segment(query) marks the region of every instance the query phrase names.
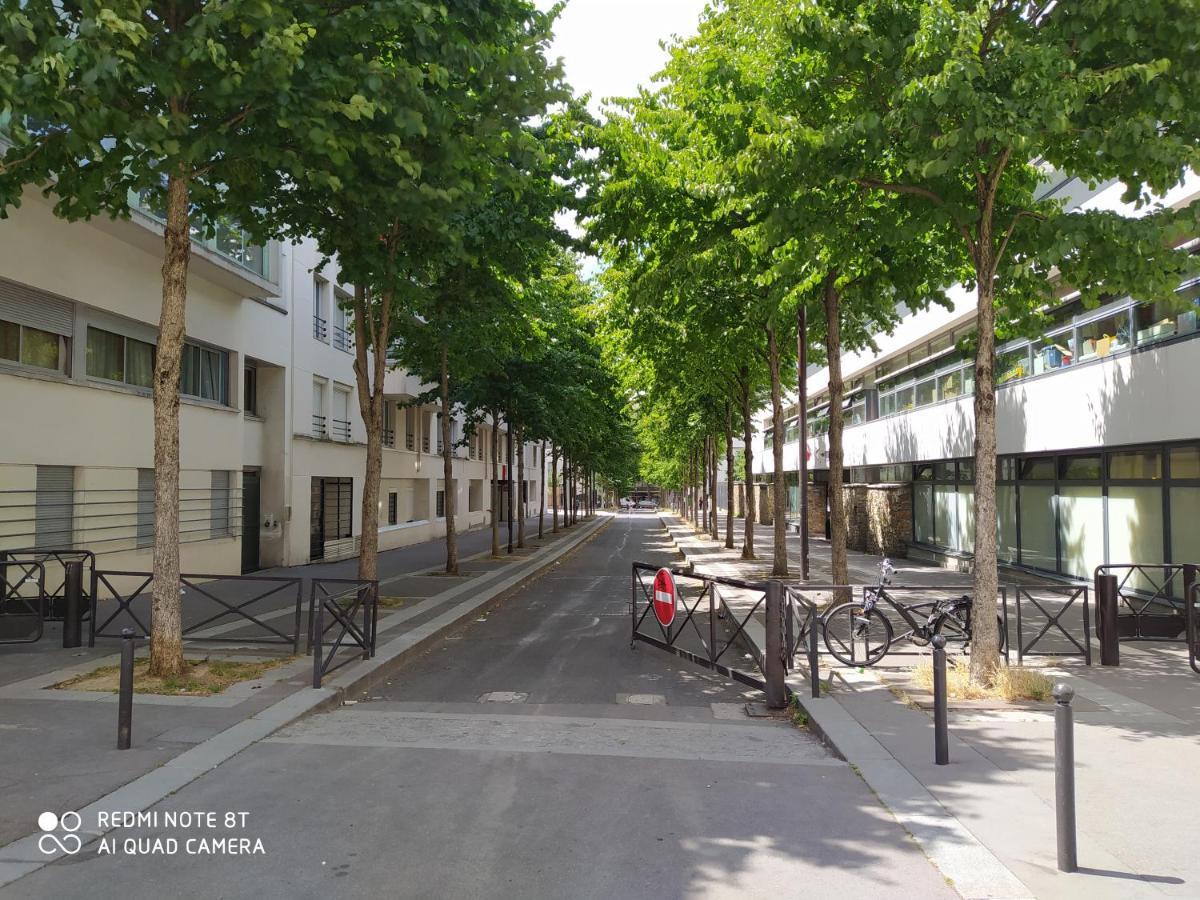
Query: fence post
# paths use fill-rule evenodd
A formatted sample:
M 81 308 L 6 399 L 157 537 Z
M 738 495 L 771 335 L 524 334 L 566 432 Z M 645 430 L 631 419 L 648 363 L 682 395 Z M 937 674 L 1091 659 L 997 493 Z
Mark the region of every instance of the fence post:
M 64 562 L 64 618 L 62 644 L 63 648 L 79 648 L 82 643 L 82 574 L 83 565 L 81 560 Z
M 811 684 L 811 697 L 820 698 L 820 676 L 818 656 L 818 640 L 817 627 L 819 619 L 815 608 L 809 611 L 808 649 L 809 676 Z
M 122 634 L 118 704 L 118 736 L 117 749 L 122 750 L 129 749 L 131 745 L 131 729 L 133 694 L 134 664 L 134 633 L 132 629 L 124 628 Z
M 1052 691 L 1055 701 L 1055 781 L 1057 848 L 1058 870 L 1065 872 L 1075 872 L 1077 868 L 1073 726 L 1073 712 L 1071 706 L 1075 690 L 1065 683 L 1057 683 Z
M 1101 666 L 1119 666 L 1118 601 L 1118 580 L 1116 575 L 1096 575 L 1097 625 L 1097 630 L 1101 648 Z
M 322 685 L 322 676 L 323 652 L 322 643 L 324 627 L 324 607 L 323 598 L 317 596 L 315 604 L 313 620 L 310 626 L 312 630 L 313 670 L 313 678 L 312 687 L 319 689 Z
M 766 628 L 764 670 L 767 706 L 772 709 L 784 709 L 787 704 L 784 667 L 783 586 L 779 581 L 769 581 L 766 587 Z
M 935 765 L 945 765 L 949 764 L 948 737 L 948 714 L 947 691 L 946 656 L 945 650 L 946 636 L 938 634 L 932 638 L 933 650 L 933 682 L 935 738 Z

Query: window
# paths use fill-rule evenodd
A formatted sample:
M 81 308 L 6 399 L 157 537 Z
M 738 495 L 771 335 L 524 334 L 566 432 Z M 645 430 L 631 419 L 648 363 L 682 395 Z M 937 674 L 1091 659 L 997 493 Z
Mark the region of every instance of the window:
M 1156 303 L 1138 305 L 1135 310 L 1137 344 L 1142 345 L 1157 342 L 1174 336 L 1179 329 L 1180 320 L 1184 317 L 1179 312 L 1177 304 Z
M 1065 457 L 1060 460 L 1060 478 L 1068 480 L 1078 480 L 1099 481 L 1102 473 L 1101 458 L 1097 455 L 1095 456 Z
M 312 432 L 314 437 L 322 438 L 327 435 L 327 422 L 325 411 L 326 380 L 315 376 L 313 381 L 312 418 Z
M 1139 451 L 1135 452 L 1112 453 L 1109 457 L 1109 477 L 1113 479 L 1136 480 L 1156 480 L 1162 478 L 1162 454 L 1157 451 Z
M 230 473 L 226 471 L 211 471 L 210 523 L 209 532 L 210 538 L 224 537 L 230 535 Z
M 384 446 L 395 447 L 394 410 L 392 402 L 384 402 L 382 409 L 382 442 Z
M 1200 479 L 1200 446 L 1191 446 L 1174 448 L 1170 452 L 1170 474 L 1172 479 Z
M 394 525 L 398 524 L 398 497 L 397 492 L 391 491 L 388 495 L 388 505 L 387 520 L 389 525 Z
M 41 549 L 61 549 L 73 546 L 74 468 L 69 466 L 57 466 L 37 465 L 36 471 L 35 516 L 35 546 Z
M 0 359 L 35 368 L 62 372 L 65 358 L 64 345 L 65 339 L 54 333 L 27 326 L 0 320 Z
M 436 515 L 439 519 L 445 517 L 445 508 L 446 498 L 444 489 L 439 489 L 436 493 Z
M 186 342 L 183 349 L 180 385 L 180 390 L 183 395 L 228 405 L 229 399 L 228 376 L 228 353 Z
M 350 401 L 350 389 L 335 385 L 334 394 L 334 402 L 333 417 L 331 423 L 331 435 L 336 440 L 347 442 L 351 440 Z
M 1106 357 L 1112 353 L 1130 347 L 1130 311 L 1126 309 L 1115 314 L 1089 322 L 1079 327 L 1079 358 L 1083 360 Z
M 313 285 L 313 330 L 314 338 L 324 342 L 328 342 L 329 334 L 328 284 L 323 279 L 314 276 Z
M 1044 338 L 1034 346 L 1033 367 L 1032 374 L 1040 374 L 1047 371 L 1051 371 L 1069 366 L 1075 361 L 1073 332 L 1068 330 Z
M 87 331 L 86 358 L 86 369 L 88 377 L 145 388 L 152 387 L 155 348 L 152 344 L 90 326 Z
M 1001 385 L 1011 381 L 1026 377 L 1031 374 L 1030 351 L 1028 346 L 1024 346 L 1017 349 L 1006 351 L 998 356 L 995 367 L 995 380 L 997 385 Z
M 247 415 L 258 416 L 257 394 L 257 368 L 248 364 L 244 369 L 243 398 L 243 412 Z
M 154 541 L 154 502 L 155 482 L 153 469 L 137 469 L 136 530 L 136 547 L 143 548 L 152 546 Z
M 1055 476 L 1054 461 L 1052 457 L 1034 457 L 1021 460 L 1020 480 L 1053 480 Z

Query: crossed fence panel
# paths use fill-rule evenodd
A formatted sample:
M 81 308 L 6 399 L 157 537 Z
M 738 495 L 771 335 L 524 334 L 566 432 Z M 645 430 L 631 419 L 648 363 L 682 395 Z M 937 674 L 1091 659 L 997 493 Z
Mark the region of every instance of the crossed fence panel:
M 212 607 L 198 620 L 188 623 L 182 630 L 183 638 L 207 642 L 278 644 L 290 646 L 293 653 L 298 653 L 302 629 L 302 579 L 270 576 L 234 576 L 187 574 L 180 576 L 182 603 L 185 611 L 199 600 Z M 140 599 L 148 599 L 152 590 L 153 573 L 94 570 L 92 582 L 92 628 L 89 632 L 89 646 L 94 646 L 95 637 L 120 637 L 123 629 L 130 627 L 139 638 L 150 634 L 149 624 L 133 605 Z M 101 588 L 116 601 L 116 608 L 101 621 L 98 614 Z M 292 627 L 289 631 L 272 623 L 283 612 L 290 617 Z M 114 582 L 130 580 L 130 586 L 119 585 Z M 250 586 L 250 596 L 244 596 L 244 586 Z M 286 599 L 282 606 L 269 601 Z M 244 632 L 249 626 L 258 630 L 250 633 Z
M 322 578 L 312 580 L 309 597 L 309 644 L 313 659 L 313 688 L 320 688 L 324 677 L 356 659 L 367 660 L 374 656 L 376 650 L 378 615 L 378 580 Z M 360 651 L 338 658 L 338 653 L 344 648 Z
M 65 621 L 68 574 L 67 563 L 78 562 L 83 566 L 84 572 L 83 578 L 84 592 L 80 599 L 83 606 L 83 619 L 87 619 L 91 615 L 90 597 L 87 592 L 87 586 L 91 583 L 90 574 L 95 568 L 95 553 L 87 550 L 68 548 L 49 549 L 32 547 L 0 551 L 0 574 L 10 562 L 26 559 L 42 563 L 46 568 L 46 584 L 51 586 L 44 593 L 44 621 Z M 52 575 L 51 564 L 57 564 L 58 568 Z
M 1120 611 L 1118 615 L 1118 639 L 1132 641 L 1186 641 L 1186 598 L 1196 581 L 1197 566 L 1189 563 L 1133 564 L 1111 564 L 1099 566 L 1093 571 L 1096 579 L 1103 575 L 1117 576 L 1117 597 Z
M 1086 665 L 1092 666 L 1090 592 L 1088 584 L 1067 585 L 1006 586 L 1003 590 L 1005 596 L 1004 605 L 1007 611 L 1009 590 L 1013 593 L 1016 616 L 1016 644 L 1019 664 L 1028 656 L 1067 657 L 1083 656 Z M 1073 633 L 1068 614 L 1077 610 L 1080 615 L 1081 634 Z M 1026 640 L 1026 625 L 1030 623 L 1030 611 L 1034 614 L 1031 627 L 1037 630 Z M 1040 644 L 1057 642 L 1056 646 L 1039 649 Z
M 30 559 L 10 559 L 0 571 L 0 644 L 32 643 L 40 640 L 44 632 L 45 612 L 45 568 L 43 563 Z

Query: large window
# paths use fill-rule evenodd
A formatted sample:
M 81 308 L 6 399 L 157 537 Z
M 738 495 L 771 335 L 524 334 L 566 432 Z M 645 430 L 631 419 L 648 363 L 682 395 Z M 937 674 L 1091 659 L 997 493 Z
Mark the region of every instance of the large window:
M 228 405 L 229 400 L 228 371 L 229 366 L 228 353 L 187 342 L 183 348 L 180 385 L 180 390 L 183 395 Z
M 57 334 L 28 326 L 0 320 L 0 360 L 16 363 L 38 369 L 63 372 L 63 363 L 66 357 L 64 345 L 65 339 Z
M 145 388 L 152 387 L 154 364 L 154 345 L 95 327 L 89 326 L 87 331 L 86 368 L 88 377 Z

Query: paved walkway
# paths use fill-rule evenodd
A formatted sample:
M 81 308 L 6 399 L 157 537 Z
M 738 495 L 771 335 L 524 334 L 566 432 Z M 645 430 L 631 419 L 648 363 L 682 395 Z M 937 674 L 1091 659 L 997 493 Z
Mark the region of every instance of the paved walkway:
M 1054 752 L 1052 703 L 1027 705 L 982 710 L 965 703 L 951 712 L 951 765 L 934 766 L 931 714 L 896 695 L 897 672 L 840 669 L 832 658 L 822 657 L 826 697 L 808 700 L 808 684 L 798 679 L 792 684 L 815 723 L 866 778 L 941 866 L 947 849 L 943 832 L 957 829 L 986 848 L 1017 880 L 1008 893 L 988 892 L 989 896 L 1121 898 L 1138 897 L 1200 897 L 1200 856 L 1190 851 L 1200 800 L 1200 679 L 1190 671 L 1182 645 L 1122 644 L 1120 668 L 1086 667 L 1081 659 L 1059 661 L 1045 671 L 1075 688 L 1077 803 L 1080 872 L 1068 876 L 1057 871 L 1054 808 Z M 679 547 L 700 571 L 735 577 L 759 576 L 760 572 L 668 516 Z M 905 563 L 901 575 L 932 581 L 964 577 Z M 854 571 L 871 571 L 874 560 L 858 553 Z
M 201 896 L 311 897 L 732 898 L 746 897 L 949 898 L 955 894 L 853 771 L 790 722 L 748 718 L 745 689 L 649 647 L 629 648 L 628 582 L 630 561 L 667 562 L 675 558 L 655 516 L 622 514 L 592 540 L 491 611 L 427 646 L 427 651 L 349 705 L 301 721 L 245 750 L 147 810 L 160 815 L 179 810 L 245 811 L 247 824 L 237 834 L 264 841 L 264 854 L 224 860 L 178 852 L 149 859 L 100 854 L 92 841 L 76 857 L 49 865 L 8 886 L 6 897 L 158 895 Z M 169 826 L 163 818 L 155 825 L 115 829 L 115 839 L 194 838 L 206 831 Z

